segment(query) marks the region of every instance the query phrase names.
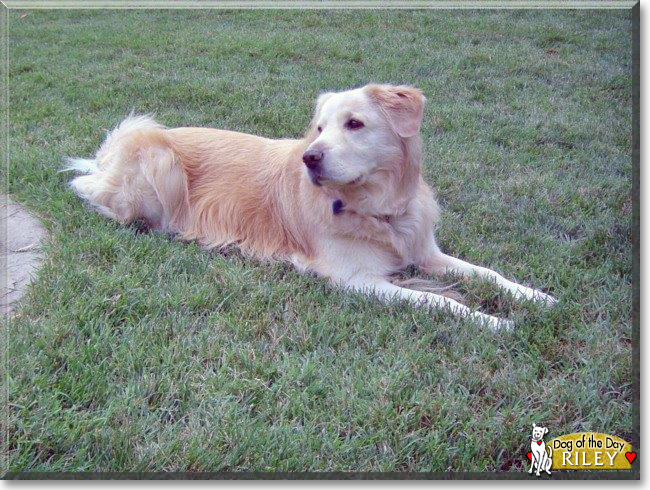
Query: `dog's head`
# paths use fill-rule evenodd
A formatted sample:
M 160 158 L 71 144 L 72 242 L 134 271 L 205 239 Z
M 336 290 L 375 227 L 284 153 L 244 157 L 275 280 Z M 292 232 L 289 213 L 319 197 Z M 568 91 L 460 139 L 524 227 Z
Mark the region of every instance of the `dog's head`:
M 303 160 L 307 173 L 314 184 L 336 187 L 361 185 L 377 173 L 393 171 L 405 160 L 405 141 L 418 137 L 423 113 L 425 98 L 419 90 L 411 87 L 386 85 L 368 85 L 360 88 L 343 92 L 322 94 L 317 100 L 316 109 L 307 138 L 308 145 L 303 155 Z
M 534 442 L 537 441 L 541 441 L 546 433 L 548 433 L 548 429 L 544 427 L 538 426 L 534 423 L 532 425 L 532 439 Z

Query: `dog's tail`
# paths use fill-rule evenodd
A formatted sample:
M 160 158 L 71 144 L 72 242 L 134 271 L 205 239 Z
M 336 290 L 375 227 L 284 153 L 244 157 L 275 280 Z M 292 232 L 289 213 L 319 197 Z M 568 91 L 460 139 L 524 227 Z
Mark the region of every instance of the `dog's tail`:
M 58 172 L 74 171 L 78 173 L 88 174 L 97 172 L 99 170 L 97 164 L 96 160 L 92 159 L 70 158 L 66 158 L 67 165 Z
M 68 158 L 63 171 L 73 171 L 84 174 L 73 179 L 69 184 L 77 195 L 88 202 L 103 215 L 124 224 L 142 218 L 154 227 L 166 231 L 179 231 L 180 224 L 185 218 L 188 209 L 187 186 L 186 178 L 164 128 L 148 116 L 135 116 L 131 114 L 106 136 L 94 159 L 80 159 Z
M 74 171 L 78 173 L 89 174 L 95 173 L 109 166 L 111 162 L 110 155 L 114 154 L 118 151 L 120 146 L 125 140 L 125 136 L 131 133 L 150 130 L 159 130 L 164 128 L 147 115 L 136 116 L 132 113 L 120 123 L 120 124 L 107 134 L 105 139 L 94 159 L 72 158 L 65 158 L 66 164 L 59 172 Z

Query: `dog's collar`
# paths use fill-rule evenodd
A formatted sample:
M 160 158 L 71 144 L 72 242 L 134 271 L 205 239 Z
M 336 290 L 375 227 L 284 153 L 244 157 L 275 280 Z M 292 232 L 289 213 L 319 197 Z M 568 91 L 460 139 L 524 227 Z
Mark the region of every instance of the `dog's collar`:
M 338 199 L 332 202 L 332 211 L 334 215 L 338 215 L 343 213 L 345 206 L 342 200 Z M 373 215 L 373 217 L 381 221 L 390 222 L 392 215 Z
M 392 220 L 390 219 L 394 217 L 397 215 L 373 215 L 373 217 L 381 221 L 384 221 L 388 223 Z

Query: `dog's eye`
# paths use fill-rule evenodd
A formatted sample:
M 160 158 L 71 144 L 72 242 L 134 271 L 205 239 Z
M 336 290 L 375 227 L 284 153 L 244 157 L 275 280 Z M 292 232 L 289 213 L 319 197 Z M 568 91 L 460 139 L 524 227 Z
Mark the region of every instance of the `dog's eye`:
M 322 128 L 323 127 L 319 126 L 318 125 L 317 130 L 320 134 L 322 132 Z
M 363 128 L 364 126 L 363 122 L 353 118 L 350 118 L 345 125 L 346 128 L 352 130 Z

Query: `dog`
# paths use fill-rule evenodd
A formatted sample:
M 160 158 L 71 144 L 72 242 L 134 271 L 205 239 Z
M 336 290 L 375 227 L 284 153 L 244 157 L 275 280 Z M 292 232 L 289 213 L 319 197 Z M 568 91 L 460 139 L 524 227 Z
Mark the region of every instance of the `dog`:
M 491 280 L 517 298 L 538 301 L 550 306 L 557 302 L 552 296 L 508 280 L 493 270 L 471 264 L 443 253 L 435 242 L 435 226 L 440 214 L 434 193 L 421 176 L 421 145 L 420 130 L 426 98 L 420 90 L 409 86 L 372 84 L 342 92 L 327 92 L 318 96 L 313 118 L 303 138 L 277 140 L 226 130 L 187 127 L 166 129 L 147 116 L 130 116 L 109 133 L 93 159 L 69 159 L 66 169 L 83 173 L 69 182 L 74 192 L 103 215 L 125 225 L 135 220 L 144 221 L 153 229 L 175 234 L 182 240 L 195 241 L 207 249 L 236 244 L 242 252 L 262 260 L 290 261 L 300 272 L 311 272 L 329 279 L 332 284 L 387 300 L 400 297 L 422 307 L 445 308 L 458 315 L 473 318 L 495 330 L 513 327 L 512 322 L 476 311 L 443 294 L 401 287 L 390 280 L 393 274 L 412 264 L 427 274 L 440 275 L 448 273 Z
M 544 435 L 548 433 L 548 429 L 544 427 L 538 427 L 533 422 L 532 427 L 531 456 L 531 466 L 528 472 L 532 474 L 533 469 L 536 465 L 536 476 L 540 476 L 540 471 L 546 471 L 547 475 L 551 475 L 550 469 L 552 465 L 552 448 L 549 446 L 547 451 L 545 442 L 543 440 Z

